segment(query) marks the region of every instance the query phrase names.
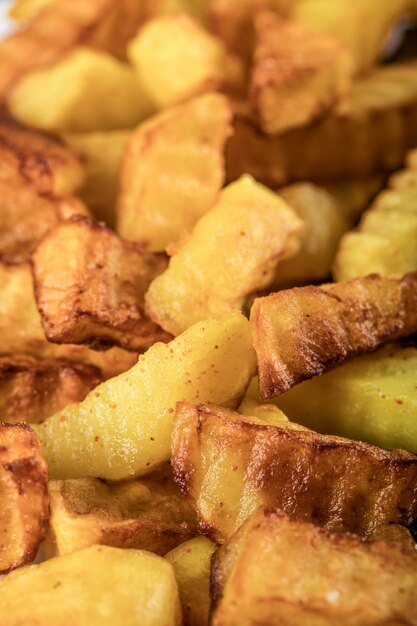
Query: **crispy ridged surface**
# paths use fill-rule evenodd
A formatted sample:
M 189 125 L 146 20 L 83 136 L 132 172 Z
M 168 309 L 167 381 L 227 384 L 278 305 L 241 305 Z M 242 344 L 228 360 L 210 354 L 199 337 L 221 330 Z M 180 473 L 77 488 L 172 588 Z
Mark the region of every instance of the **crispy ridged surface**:
M 261 398 L 268 399 L 277 396 L 299 383 L 325 371 L 336 365 L 362 353 L 370 351 L 387 342 L 414 334 L 417 330 L 417 271 L 400 278 L 381 277 L 375 274 L 345 282 L 325 285 L 319 287 L 311 286 L 278 292 L 256 300 L 251 311 L 251 321 L 254 344 L 258 360 Z
M 216 541 L 221 542 L 230 537 L 259 505 L 278 507 L 294 519 L 309 521 L 333 531 L 354 533 L 366 536 L 379 526 L 391 523 L 410 525 L 417 516 L 417 457 L 403 451 L 388 452 L 370 445 L 335 437 L 321 435 L 311 431 L 271 426 L 253 421 L 229 410 L 211 405 L 197 405 L 178 403 L 172 445 L 172 463 L 176 480 L 197 511 L 201 528 Z

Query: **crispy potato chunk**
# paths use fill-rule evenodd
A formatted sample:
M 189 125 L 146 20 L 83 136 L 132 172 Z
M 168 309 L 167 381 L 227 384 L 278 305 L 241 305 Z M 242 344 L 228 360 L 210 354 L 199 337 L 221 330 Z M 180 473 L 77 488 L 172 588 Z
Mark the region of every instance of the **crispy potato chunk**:
M 123 548 L 145 549 L 162 555 L 196 534 L 197 526 L 194 512 L 171 478 L 157 479 L 147 479 L 108 483 L 92 478 L 79 479 L 63 481 L 50 481 L 49 486 L 51 517 L 45 550 L 47 557 L 58 556 L 96 544 L 103 544 Z
M 176 582 L 172 566 L 161 557 L 142 550 L 124 550 L 112 547 L 96 545 L 37 565 L 33 565 L 13 573 L 0 583 L 0 602 L 2 609 L 2 626 L 18 626 L 31 623 L 40 626 L 66 626 L 70 624 L 74 626 L 181 626 L 181 613 Z
M 243 306 L 246 296 L 267 286 L 273 278 L 276 266 L 282 260 L 298 252 L 303 225 L 294 212 L 278 197 L 249 177 L 243 178 L 223 190 L 217 203 L 198 223 L 188 238 L 170 260 L 168 269 L 152 283 L 146 295 L 146 304 L 150 316 L 166 330 L 177 335 L 196 322 L 211 317 L 216 317 Z
M 304 128 L 296 129 L 275 137 L 263 136 L 245 113 L 240 113 L 235 123 L 235 133 L 227 145 L 226 162 L 228 180 L 234 180 L 244 173 L 249 173 L 259 181 L 273 188 L 295 181 L 307 180 L 317 182 L 328 180 L 375 175 L 381 171 L 389 171 L 401 167 L 406 152 L 417 143 L 417 62 L 411 62 L 378 68 L 356 81 L 347 97 L 324 119 Z
M 50 229 L 71 216 L 89 215 L 88 208 L 76 197 L 58 198 L 48 195 L 39 195 L 28 185 L 19 186 L 14 183 L 5 182 L 0 179 L 0 260 L 10 263 L 20 263 L 28 261 L 41 239 Z
M 57 359 L 39 359 L 35 357 L 21 354 L 10 356 L 0 356 L 0 421 L 11 423 L 23 422 L 38 423 L 69 404 L 83 400 L 87 393 L 102 381 L 100 371 L 94 366 Z
M 353 63 L 349 52 L 336 40 L 327 35 L 317 34 L 290 20 L 284 20 L 270 12 L 263 12 L 256 17 L 256 43 L 251 78 L 249 97 L 252 109 L 259 122 L 261 129 L 268 134 L 275 134 L 303 126 L 320 117 L 336 105 L 347 93 L 351 87 L 353 74 Z
M 67 196 L 77 191 L 81 186 L 84 180 L 84 171 L 80 159 L 73 151 L 57 138 L 21 126 L 4 116 L 0 116 L 0 180 L 17 186 L 24 185 L 30 185 L 38 194 L 51 194 L 55 196 Z
M 294 20 L 319 33 L 329 33 L 349 48 L 353 55 L 357 71 L 362 72 L 375 64 L 382 52 L 385 41 L 393 25 L 408 9 L 409 0 L 391 0 L 385 3 L 378 0 L 333 0 L 301 0 L 295 3 L 291 14 Z
M 342 238 L 336 258 L 333 270 L 333 274 L 336 280 L 347 280 L 375 272 L 384 275 L 400 275 L 417 270 L 417 252 L 415 244 L 417 233 L 417 172 L 411 168 L 398 173 L 391 182 L 392 189 L 386 190 L 379 194 L 369 209 L 363 216 L 357 229 L 347 234 Z
M 253 626 L 258 623 L 273 626 L 292 626 L 296 624 L 307 624 L 317 626 L 375 626 L 379 624 L 415 624 L 415 608 L 417 600 L 417 556 L 415 552 L 405 552 L 397 545 L 383 541 L 362 541 L 355 536 L 333 534 L 302 521 L 294 522 L 277 510 L 262 508 L 255 513 L 226 545 L 219 549 L 214 558 L 212 576 L 214 595 L 214 610 L 211 623 L 215 626 Z
M 211 405 L 197 405 L 178 403 L 174 428 L 172 448 L 172 463 L 176 480 L 196 510 L 202 530 L 217 542 L 222 542 L 233 534 L 250 514 L 261 505 L 278 507 L 295 519 L 309 521 L 334 531 L 368 535 L 379 525 L 394 523 L 410 526 L 417 515 L 417 457 L 401 450 L 389 452 L 364 443 L 319 434 L 307 430 L 266 424 L 232 411 Z
M 162 251 L 172 242 L 177 240 L 185 230 L 191 229 L 201 216 L 214 205 L 224 181 L 224 145 L 231 132 L 231 106 L 226 98 L 218 94 L 207 94 L 155 117 L 139 127 L 132 136 L 127 148 L 121 174 L 121 193 L 118 205 L 118 232 L 123 238 L 143 242 L 153 251 Z
M 0 354 L 24 353 L 43 358 L 61 359 L 93 365 L 99 368 L 105 379 L 114 376 L 130 368 L 137 361 L 137 355 L 117 348 L 112 349 L 105 352 L 96 352 L 84 346 L 70 345 L 54 345 L 46 340 L 42 327 L 34 296 L 31 270 L 29 264 L 25 264 L 10 266 L 0 262 L 0 291 L 2 295 L 0 302 Z
M 173 565 L 178 586 L 183 613 L 184 626 L 208 626 L 211 599 L 210 594 L 210 580 L 211 558 L 217 546 L 204 536 L 198 536 L 184 543 L 166 555 L 167 560 Z
M 85 181 L 78 193 L 94 215 L 111 227 L 116 227 L 116 203 L 119 191 L 119 180 L 123 156 L 131 134 L 129 130 L 114 131 L 89 133 L 73 133 L 64 135 L 66 142 L 81 156 L 85 170 Z
M 415 418 L 417 406 L 415 383 L 417 372 L 417 350 L 413 348 L 404 348 L 396 346 L 387 346 L 372 354 L 362 356 L 331 371 L 300 384 L 281 396 L 276 402 L 290 419 L 294 419 L 311 428 L 320 432 L 348 437 L 369 442 L 389 449 L 402 448 L 417 454 L 417 422 Z
M 111 130 L 132 127 L 149 115 L 152 111 L 152 107 L 149 103 L 130 67 L 105 53 L 80 46 L 52 67 L 38 70 L 27 75 L 14 87 L 7 100 L 9 112 L 19 121 L 46 130 L 61 131 L 88 131 Z
M 298 253 L 288 259 L 284 260 L 277 266 L 272 284 L 276 289 L 324 280 L 330 276 L 332 265 L 340 240 L 351 224 L 335 197 L 324 189 L 309 183 L 299 183 L 278 190 L 278 194 L 295 212 L 302 220 L 304 224 L 304 231 L 301 236 L 301 245 Z
M 32 259 L 37 303 L 42 319 L 43 329 L 48 340 L 57 343 L 87 344 L 101 348 L 116 345 L 132 351 L 143 351 L 158 341 L 167 341 L 172 337 L 166 333 L 145 314 L 145 294 L 150 284 L 166 267 L 166 257 L 145 252 L 136 244 L 119 239 L 111 230 L 86 218 L 76 218 L 65 222 L 49 232 L 39 245 Z
M 217 90 L 226 84 L 227 54 L 222 42 L 206 31 L 196 20 L 185 14 L 176 13 L 171 15 L 158 17 L 148 22 L 128 45 L 128 55 L 141 83 L 158 109 L 164 109 L 181 103 L 203 93 Z
M 217 320 L 207 320 L 196 325 L 168 344 L 158 343 L 151 347 L 131 370 L 101 385 L 88 395 L 84 401 L 54 415 L 37 428 L 47 459 L 51 478 L 75 478 L 93 476 L 114 480 L 147 474 L 170 457 L 170 448 L 175 406 L 177 401 L 214 401 L 220 404 L 237 406 L 254 371 L 255 362 L 248 321 L 237 311 Z
M 22 424 L 0 424 L 0 573 L 5 573 L 33 560 L 46 533 L 46 528 L 49 515 L 47 484 L 47 468 L 40 449 L 39 441 L 29 426 Z M 4 621 L 4 607 L 0 600 L 2 608 L 2 621 Z
M 266 400 L 279 395 L 295 385 L 355 356 L 374 350 L 382 344 L 417 332 L 417 271 L 400 278 L 384 278 L 377 275 L 372 275 L 350 281 L 317 287 L 311 286 L 284 291 L 256 300 L 251 310 L 251 321 L 254 344 L 258 360 L 261 397 Z

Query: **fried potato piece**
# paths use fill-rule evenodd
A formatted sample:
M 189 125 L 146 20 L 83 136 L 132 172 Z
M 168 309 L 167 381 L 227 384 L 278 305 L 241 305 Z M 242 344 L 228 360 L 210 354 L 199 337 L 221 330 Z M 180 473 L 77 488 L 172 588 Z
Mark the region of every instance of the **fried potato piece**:
M 281 396 L 276 402 L 289 418 L 298 421 L 308 427 L 323 433 L 343 436 L 364 441 L 390 449 L 402 448 L 417 454 L 417 423 L 415 418 L 417 406 L 415 383 L 417 371 L 417 349 L 408 347 L 387 346 L 372 354 L 359 357 L 309 381 L 300 384 Z
M 362 541 L 356 536 L 332 534 L 304 521 L 294 522 L 277 510 L 262 508 L 255 513 L 226 545 L 219 549 L 214 558 L 212 574 L 214 597 L 213 626 L 253 626 L 258 623 L 273 626 L 292 626 L 296 624 L 308 624 L 312 626 L 374 626 L 382 624 L 416 624 L 417 580 L 417 557 L 415 552 L 405 552 L 397 545 L 383 541 Z
M 352 84 L 353 74 L 353 63 L 351 55 L 338 41 L 327 35 L 317 34 L 290 20 L 285 20 L 270 12 L 261 12 L 255 19 L 256 44 L 250 82 L 249 99 L 251 107 L 262 130 L 267 134 L 273 135 L 303 126 L 322 116 L 337 104 L 348 92 Z
M 330 276 L 332 265 L 340 240 L 352 224 L 345 215 L 335 197 L 324 189 L 309 183 L 299 183 L 278 190 L 279 195 L 295 212 L 302 219 L 304 226 L 304 231 L 301 236 L 301 245 L 299 251 L 293 256 L 284 260 L 277 266 L 272 286 L 278 289 L 323 280 Z
M 158 109 L 164 109 L 184 102 L 203 93 L 217 90 L 225 86 L 227 82 L 228 55 L 222 42 L 205 30 L 202 25 L 186 14 L 176 13 L 172 15 L 158 17 L 148 22 L 128 45 L 128 55 L 141 83 Z
M 64 220 L 73 216 L 89 216 L 88 208 L 76 197 L 58 198 L 48 195 L 39 195 L 28 185 L 18 186 L 14 183 L 5 182 L 0 179 L 0 260 L 10 263 L 20 263 L 29 261 L 40 240 L 52 228 Z
M 210 581 L 211 559 L 213 554 L 216 550 L 217 546 L 204 536 L 198 536 L 184 543 L 167 554 L 166 558 L 173 566 L 178 585 L 183 614 L 184 626 L 208 626 L 211 599 L 210 594 Z
M 11 423 L 23 422 L 38 423 L 63 408 L 69 404 L 83 400 L 87 393 L 101 382 L 102 378 L 99 370 L 93 366 L 56 359 L 39 359 L 28 355 L 20 354 L 11 356 L 0 354 L 0 421 Z
M 123 156 L 132 132 L 128 130 L 115 131 L 88 133 L 73 133 L 64 135 L 65 141 L 79 154 L 82 159 L 85 171 L 85 181 L 78 193 L 80 197 L 87 205 L 95 217 L 104 222 L 111 227 L 116 227 L 116 203 L 119 191 L 119 181 Z
M 175 479 L 196 510 L 202 530 L 215 541 L 220 543 L 229 538 L 260 505 L 277 507 L 290 515 L 293 519 L 310 521 L 333 531 L 368 535 L 379 525 L 394 523 L 410 526 L 417 515 L 417 457 L 401 450 L 389 452 L 364 443 L 322 435 L 306 430 L 268 425 L 215 405 L 197 405 L 178 403 L 172 441 L 172 463 Z
M 29 426 L 22 424 L 0 424 L 0 573 L 5 573 L 33 560 L 46 533 L 46 528 L 49 515 L 47 485 L 47 468 L 40 449 L 39 441 Z M 2 621 L 4 621 L 4 607 L 0 601 L 2 608 Z
M 140 241 L 154 251 L 162 251 L 172 242 L 177 240 L 185 230 L 191 229 L 201 216 L 214 205 L 224 181 L 224 146 L 231 132 L 232 107 L 225 97 L 218 94 L 207 94 L 155 117 L 138 128 L 131 137 L 126 152 L 121 175 L 121 192 L 117 209 L 118 233 L 125 239 Z
M 119 239 L 110 229 L 87 218 L 76 217 L 63 223 L 48 233 L 37 248 L 32 260 L 36 299 L 46 337 L 49 341 L 57 343 L 88 344 L 96 348 L 104 348 L 114 345 L 136 352 L 145 350 L 157 341 L 167 341 L 172 337 L 166 333 L 145 314 L 145 294 L 150 284 L 166 267 L 166 257 L 145 252 L 136 244 Z
M 64 58 L 52 66 L 32 72 L 20 80 L 8 96 L 7 105 L 11 114 L 19 121 L 44 130 L 84 132 L 125 128 L 131 128 L 152 113 L 152 107 L 130 67 L 105 53 L 79 46 Z
M 38 565 L 33 565 L 13 573 L 0 583 L 0 602 L 2 609 L 2 626 L 18 626 L 31 623 L 40 626 L 66 626 L 70 624 L 74 626 L 181 626 L 181 613 L 176 582 L 172 566 L 161 557 L 142 550 L 125 550 L 104 546 L 93 546 L 73 553 L 52 559 Z
M 167 331 L 177 335 L 196 322 L 212 317 L 216 317 L 243 306 L 246 296 L 267 286 L 273 278 L 276 266 L 281 260 L 289 257 L 298 251 L 303 226 L 301 221 L 285 202 L 249 177 L 244 177 L 222 191 L 217 203 L 197 224 L 188 238 L 170 260 L 168 269 L 152 282 L 146 295 L 146 304 L 149 315 Z
M 301 129 L 296 129 L 275 137 L 268 137 L 260 133 L 251 119 L 244 112 L 240 112 L 235 123 L 235 133 L 227 145 L 226 160 L 227 180 L 234 180 L 244 173 L 250 173 L 260 182 L 274 188 L 296 181 L 320 182 L 337 179 L 373 176 L 381 171 L 390 171 L 401 167 L 407 151 L 417 144 L 417 62 L 411 62 L 378 68 L 356 81 L 347 97 L 324 119 Z
M 384 275 L 400 275 L 417 270 L 417 253 L 415 242 L 417 235 L 417 172 L 411 169 L 407 169 L 395 176 L 391 182 L 392 189 L 386 190 L 379 194 L 369 209 L 364 214 L 357 229 L 344 235 L 340 243 L 333 270 L 333 274 L 336 280 L 347 280 L 375 272 Z
M 362 72 L 374 65 L 381 55 L 387 37 L 393 25 L 408 10 L 409 0 L 391 0 L 385 3 L 378 0 L 327 0 L 301 0 L 294 5 L 291 15 L 294 20 L 319 33 L 330 34 L 349 48 L 354 58 L 357 71 Z
M 194 512 L 182 495 L 172 479 L 166 478 L 161 480 L 153 479 L 134 480 L 117 483 L 106 483 L 97 479 L 90 478 L 61 481 L 50 481 L 49 487 L 51 515 L 49 531 L 46 539 L 45 550 L 47 557 L 58 556 L 96 544 L 102 544 L 117 547 L 143 549 L 163 555 L 197 533 L 197 524 Z
M 0 180 L 17 185 L 30 185 L 38 194 L 51 194 L 59 197 L 73 194 L 80 188 L 84 180 L 84 170 L 78 155 L 56 137 L 32 130 L 19 125 L 7 117 L 0 115 Z
M 417 271 L 398 279 L 381 277 L 375 274 L 349 281 L 317 287 L 311 286 L 284 291 L 255 300 L 251 313 L 251 322 L 254 344 L 258 360 L 261 397 L 266 400 L 279 395 L 295 385 L 355 356 L 374 350 L 384 343 L 417 333 Z
M 255 362 L 248 321 L 237 311 L 217 320 L 207 320 L 196 325 L 168 344 L 158 343 L 151 347 L 131 370 L 101 385 L 88 395 L 84 401 L 54 415 L 37 428 L 47 460 L 51 477 L 64 479 L 92 476 L 113 480 L 118 480 L 146 474 L 169 459 L 175 405 L 179 400 L 197 401 L 211 401 L 230 406 L 238 404 L 254 372 Z
M 0 262 L 0 291 L 2 295 L 0 302 L 0 354 L 24 353 L 43 358 L 62 359 L 94 365 L 100 369 L 104 378 L 109 378 L 127 370 L 137 361 L 137 354 L 114 348 L 105 352 L 96 352 L 84 346 L 70 345 L 55 345 L 47 341 L 42 328 L 40 316 L 36 304 L 33 289 L 32 274 L 29 264 L 14 265 L 10 266 Z

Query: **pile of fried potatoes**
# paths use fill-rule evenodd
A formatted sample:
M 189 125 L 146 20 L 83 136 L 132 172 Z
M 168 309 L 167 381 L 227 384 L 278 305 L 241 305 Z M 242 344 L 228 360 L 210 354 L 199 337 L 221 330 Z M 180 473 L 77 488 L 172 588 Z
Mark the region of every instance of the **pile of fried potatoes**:
M 416 0 L 14 0 L 10 13 L 16 28 L 0 47 L 0 626 L 417 626 L 417 47 L 409 44 L 417 32 Z

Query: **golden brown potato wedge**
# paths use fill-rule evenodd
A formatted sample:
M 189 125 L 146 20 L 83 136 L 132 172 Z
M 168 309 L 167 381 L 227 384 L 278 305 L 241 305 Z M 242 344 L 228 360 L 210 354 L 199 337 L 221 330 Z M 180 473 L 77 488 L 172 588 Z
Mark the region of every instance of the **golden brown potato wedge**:
M 153 281 L 146 295 L 146 304 L 149 315 L 167 331 L 177 335 L 196 322 L 213 317 L 218 317 L 234 309 L 241 309 L 247 296 L 268 286 L 273 278 L 277 266 L 281 261 L 294 255 L 299 249 L 303 223 L 283 200 L 248 176 L 240 179 L 223 190 L 216 205 L 201 218 L 189 236 L 170 260 L 168 269 Z
M 198 536 L 182 544 L 167 554 L 166 558 L 173 566 L 178 585 L 183 614 L 184 626 L 208 626 L 211 599 L 210 590 L 211 557 L 218 547 L 206 537 Z
M 125 239 L 137 241 L 147 245 L 151 251 L 162 251 L 172 242 L 177 240 L 186 230 L 191 229 L 201 216 L 214 205 L 224 181 L 224 145 L 231 132 L 232 111 L 228 99 L 218 94 L 208 94 L 172 109 L 155 117 L 137 128 L 128 144 L 121 173 L 121 190 L 118 206 L 118 233 Z
M 100 369 L 104 378 L 110 378 L 130 368 L 137 361 L 137 354 L 125 351 L 119 348 L 113 348 L 105 352 L 96 352 L 84 346 L 74 345 L 56 345 L 47 341 L 42 328 L 40 316 L 36 304 L 33 288 L 32 274 L 29 264 L 9 265 L 0 262 L 0 290 L 1 294 L 0 303 L 0 354 L 7 354 L 24 353 L 38 357 L 53 359 L 57 358 L 94 365 Z
M 52 228 L 64 220 L 76 215 L 89 216 L 89 211 L 82 201 L 75 197 L 57 198 L 50 195 L 43 195 L 36 193 L 30 185 L 11 183 L 0 180 L 0 260 L 10 263 L 22 263 L 28 261 L 42 237 Z
M 10 423 L 26 422 L 31 423 L 39 423 L 48 417 L 69 404 L 83 400 L 87 393 L 102 381 L 100 370 L 94 366 L 57 359 L 41 359 L 28 355 L 0 355 L 0 421 Z
M 83 162 L 85 173 L 85 180 L 78 193 L 80 197 L 90 209 L 94 216 L 113 228 L 116 224 L 116 203 L 119 191 L 119 181 L 123 156 L 131 134 L 129 130 L 88 133 L 73 133 L 64 135 L 65 140 L 71 148 L 79 154 Z
M 295 522 L 275 509 L 260 508 L 244 525 L 228 543 L 215 553 L 212 571 L 212 587 L 214 594 L 214 608 L 211 624 L 215 626 L 252 626 L 263 624 L 270 626 L 290 626 L 305 624 L 311 626 L 374 626 L 385 624 L 416 624 L 417 584 L 417 555 L 415 551 L 403 551 L 400 546 L 384 541 L 363 541 L 352 535 L 333 534 L 302 521 Z
M 346 215 L 336 197 L 325 189 L 309 183 L 297 183 L 277 190 L 279 195 L 295 212 L 303 220 L 304 230 L 301 236 L 301 245 L 299 251 L 291 257 L 284 260 L 277 266 L 272 284 L 273 288 L 280 289 L 327 279 L 330 275 L 333 262 L 340 240 L 352 223 Z
M 32 561 L 35 557 L 39 547 L 44 538 L 49 514 L 47 484 L 47 467 L 41 453 L 39 441 L 30 427 L 25 424 L 0 424 L 0 573 L 4 573 Z
M 278 507 L 295 519 L 310 521 L 333 531 L 354 533 L 367 536 L 378 526 L 393 523 L 410 526 L 417 516 L 417 456 L 399 450 L 390 452 L 362 443 L 336 437 L 321 435 L 309 430 L 274 426 L 213 405 L 198 405 L 178 403 L 172 442 L 172 462 L 175 479 L 196 510 L 202 530 L 215 541 L 222 542 L 231 536 L 250 515 L 261 505 Z
M 50 481 L 48 487 L 50 498 L 51 519 L 45 546 L 46 557 L 58 556 L 96 544 L 102 544 L 116 547 L 142 549 L 163 555 L 197 533 L 197 523 L 194 511 L 184 498 L 172 478 L 167 477 L 160 479 L 147 479 L 110 483 L 91 478 L 62 481 Z
M 99 349 L 116 345 L 135 352 L 145 350 L 158 341 L 168 341 L 172 337 L 166 333 L 145 314 L 145 294 L 151 282 L 166 268 L 167 262 L 164 256 L 145 252 L 135 243 L 122 241 L 109 228 L 85 218 L 76 217 L 63 223 L 48 233 L 38 247 L 32 259 L 37 304 L 41 314 L 43 329 L 48 340 L 55 343 L 88 344 Z
M 171 564 L 159 556 L 142 550 L 125 550 L 108 546 L 96 545 L 37 565 L 33 565 L 12 573 L 0 582 L 0 604 L 2 611 L 2 626 L 34 625 L 39 626 L 112 626 L 181 626 L 181 610 L 174 573 Z
M 251 321 L 254 344 L 258 360 L 261 398 L 268 399 L 277 396 L 299 383 L 325 371 L 332 367 L 364 352 L 369 352 L 390 341 L 417 333 L 417 271 L 398 278 L 381 277 L 375 274 L 349 281 L 317 287 L 311 286 L 283 291 L 256 300 L 251 311 Z
M 29 185 L 39 194 L 51 194 L 59 197 L 73 194 L 80 188 L 84 180 L 84 170 L 80 159 L 77 154 L 56 137 L 21 126 L 3 115 L 0 119 L 0 180 L 17 185 Z
M 82 478 L 92 476 L 113 480 L 120 480 L 148 474 L 169 459 L 175 406 L 178 401 L 214 401 L 218 404 L 234 407 L 238 405 L 254 372 L 255 360 L 248 320 L 240 313 L 235 311 L 218 319 L 213 319 L 198 323 L 167 344 L 159 343 L 153 345 L 129 371 L 104 383 L 90 393 L 83 402 L 67 407 L 36 427 L 41 439 L 51 479 Z
M 324 119 L 304 128 L 296 129 L 275 137 L 268 137 L 259 132 L 255 124 L 244 111 L 238 114 L 235 124 L 235 132 L 227 146 L 226 158 L 227 180 L 234 180 L 244 173 L 249 173 L 259 181 L 273 188 L 281 186 L 290 182 L 307 180 L 320 183 L 327 180 L 365 176 L 371 176 L 382 171 L 390 171 L 401 167 L 407 151 L 417 143 L 417 62 L 398 64 L 378 68 L 356 81 L 347 97 Z
M 249 98 L 252 110 L 262 130 L 267 134 L 273 135 L 303 126 L 324 115 L 339 102 L 348 92 L 352 84 L 353 74 L 353 61 L 348 51 L 336 40 L 325 34 L 318 34 L 290 20 L 285 20 L 271 12 L 262 12 L 256 16 L 255 23 L 256 42 L 250 83 Z

